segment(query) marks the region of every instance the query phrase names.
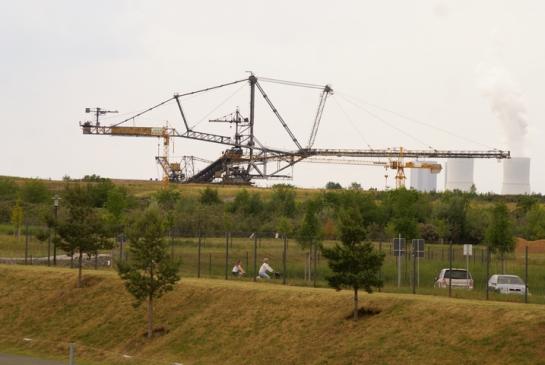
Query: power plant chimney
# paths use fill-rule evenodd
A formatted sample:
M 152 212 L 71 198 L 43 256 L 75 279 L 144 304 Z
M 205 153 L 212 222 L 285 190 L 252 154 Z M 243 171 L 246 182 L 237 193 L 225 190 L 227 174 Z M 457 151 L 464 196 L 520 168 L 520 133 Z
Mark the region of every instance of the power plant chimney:
M 466 192 L 469 192 L 474 184 L 474 159 L 447 159 L 445 173 L 445 190 L 458 190 Z
M 530 173 L 530 158 L 524 157 L 514 157 L 510 159 L 503 160 L 503 182 L 501 194 L 506 195 L 531 194 L 529 179 Z
M 433 192 L 437 190 L 437 173 L 433 173 L 428 169 L 411 169 L 410 174 L 410 186 L 411 188 L 421 192 Z M 437 161 L 419 161 L 425 163 L 435 164 Z

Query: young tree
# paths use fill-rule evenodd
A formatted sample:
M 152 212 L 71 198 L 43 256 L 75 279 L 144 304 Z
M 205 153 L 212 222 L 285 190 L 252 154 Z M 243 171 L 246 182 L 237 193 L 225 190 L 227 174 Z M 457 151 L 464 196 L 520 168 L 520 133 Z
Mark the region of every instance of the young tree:
M 487 244 L 492 252 L 499 252 L 501 259 L 502 273 L 504 273 L 504 257 L 505 253 L 512 252 L 515 247 L 515 240 L 512 231 L 512 224 L 509 216 L 509 212 L 506 204 L 501 202 L 496 204 L 492 210 L 490 222 L 485 234 L 485 239 Z
M 17 240 L 19 240 L 20 236 L 20 230 L 23 223 L 24 215 L 23 209 L 20 202 L 20 198 L 16 200 L 16 205 L 12 208 L 11 213 L 11 223 L 15 226 L 16 230 Z
M 180 278 L 178 274 L 179 262 L 172 261 L 167 253 L 167 246 L 163 238 L 165 231 L 165 222 L 157 206 L 151 206 L 130 225 L 128 236 L 130 244 L 130 255 L 128 263 L 118 262 L 119 275 L 125 282 L 126 289 L 137 299 L 133 306 L 138 307 L 143 301 L 147 301 L 147 319 L 148 323 L 147 334 L 148 338 L 153 337 L 153 301 L 172 289 L 174 285 Z
M 174 188 L 171 187 L 162 189 L 155 194 L 155 198 L 161 209 L 165 215 L 165 222 L 171 246 L 171 256 L 174 256 L 174 239 L 173 232 L 175 224 L 175 213 L 176 207 L 181 197 L 180 192 Z
M 213 205 L 221 203 L 221 199 L 219 197 L 218 191 L 217 189 L 213 189 L 209 187 L 206 187 L 205 189 L 200 192 L 200 200 L 201 204 L 206 205 Z
M 83 189 L 78 184 L 72 188 L 67 187 L 65 193 L 65 197 L 68 207 L 68 213 L 65 218 L 57 222 L 57 230 L 59 235 L 58 246 L 70 255 L 79 254 L 78 261 L 78 275 L 77 286 L 82 287 L 82 277 L 83 255 L 87 253 L 88 257 L 97 252 L 99 248 L 105 248 L 109 247 L 109 243 L 106 238 L 105 225 L 102 219 L 92 207 L 92 200 L 87 190 Z
M 35 204 L 44 203 L 48 201 L 50 196 L 49 190 L 44 182 L 37 179 L 31 179 L 24 183 L 21 189 L 21 195 L 23 200 L 27 203 Z
M 536 204 L 530 208 L 526 215 L 526 226 L 524 230 L 524 234 L 526 239 L 533 240 L 541 239 L 545 238 L 545 209 L 543 206 Z
M 370 242 L 362 242 L 366 236 L 366 232 L 361 223 L 361 218 L 356 210 L 342 212 L 340 219 L 340 233 L 341 245 L 337 244 L 332 248 L 323 248 L 323 256 L 328 259 L 328 264 L 334 274 L 327 277 L 328 282 L 330 286 L 338 290 L 344 287 L 351 287 L 354 293 L 354 305 L 353 316 L 354 320 L 358 320 L 358 292 L 360 288 L 371 294 L 373 287 L 381 287 L 383 284 L 379 276 L 380 270 L 384 260 L 384 254 L 376 252 Z
M 333 189 L 334 190 L 338 189 L 342 189 L 341 183 L 335 182 L 329 181 L 331 182 L 326 183 L 325 188 L 329 190 Z
M 305 213 L 301 227 L 297 230 L 297 241 L 303 249 L 309 249 L 309 259 L 314 252 L 314 267 L 316 264 L 316 256 L 318 249 L 321 245 L 323 234 L 321 225 L 318 216 L 320 208 L 320 202 L 316 200 L 309 200 L 306 205 L 305 209 Z M 313 270 L 309 265 L 309 279 L 310 281 L 312 271 L 315 279 L 316 270 Z

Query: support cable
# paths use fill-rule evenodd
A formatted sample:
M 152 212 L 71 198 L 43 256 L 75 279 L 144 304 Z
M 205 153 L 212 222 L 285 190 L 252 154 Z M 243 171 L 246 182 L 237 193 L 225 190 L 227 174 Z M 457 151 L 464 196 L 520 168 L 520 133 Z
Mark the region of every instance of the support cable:
M 258 77 L 258 80 L 261 81 L 273 83 L 281 84 L 289 86 L 303 87 L 306 88 L 323 89 L 326 87 L 323 85 L 321 85 L 306 83 L 297 82 L 284 80 L 274 79 L 272 78 Z
M 430 146 L 420 139 L 412 135 L 397 127 L 391 123 L 387 121 L 378 115 L 370 111 L 357 103 L 356 103 L 341 95 L 339 96 L 349 103 L 358 108 L 362 110 L 369 115 L 382 123 L 387 125 L 391 128 L 396 130 L 406 136 L 412 139 L 427 148 L 434 150 L 434 148 Z
M 490 146 L 466 137 L 460 135 L 443 128 L 434 125 L 429 123 L 424 122 L 415 118 L 407 116 L 403 114 L 390 109 L 385 107 L 380 106 L 376 104 L 368 102 L 342 92 L 336 92 L 341 95 L 342 95 L 346 98 L 350 98 L 355 102 L 359 102 L 383 111 L 397 116 L 408 121 L 431 128 L 457 138 L 474 144 L 480 146 L 490 149 L 494 149 L 494 147 Z
M 247 77 L 246 79 L 243 79 L 232 82 L 219 85 L 207 88 L 185 93 L 179 94 L 174 94 L 179 97 L 183 97 L 213 90 L 227 86 L 233 85 L 239 83 L 248 81 Z
M 369 143 L 360 130 L 356 125 L 350 116 L 342 106 L 336 97 L 331 98 L 333 99 L 335 103 L 339 108 L 345 116 L 346 118 L 354 129 L 362 139 L 363 141 L 367 146 L 370 150 L 373 150 L 372 146 Z
M 133 120 L 139 116 L 140 116 L 146 113 L 163 105 L 173 100 L 175 98 L 173 97 L 172 97 L 168 99 L 143 111 L 132 116 L 122 121 L 112 125 L 109 127 L 115 127 L 120 125 L 130 120 Z
M 247 85 L 243 85 L 237 89 L 220 103 L 209 112 L 200 119 L 197 123 L 190 127 L 190 131 L 191 130 L 206 120 L 209 116 L 220 108 L 224 105 L 239 92 Z
M 260 92 L 271 108 L 273 112 L 277 117 L 293 141 L 296 145 L 299 150 L 303 149 L 301 145 L 286 123 L 277 110 L 259 83 L 260 82 L 256 82 L 255 84 Z

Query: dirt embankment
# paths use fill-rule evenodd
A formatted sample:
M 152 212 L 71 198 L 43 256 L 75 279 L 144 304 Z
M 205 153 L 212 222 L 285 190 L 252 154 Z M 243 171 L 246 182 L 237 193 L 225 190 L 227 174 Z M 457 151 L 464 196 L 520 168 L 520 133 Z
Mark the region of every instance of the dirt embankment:
M 266 283 L 196 279 L 183 279 L 175 289 L 156 302 L 155 326 L 162 328 L 162 335 L 150 340 L 145 338 L 145 307 L 132 308 L 132 300 L 114 272 L 85 273 L 87 285 L 80 289 L 75 287 L 75 272 L 68 269 L 0 265 L 0 352 L 12 349 L 57 355 L 66 353 L 66 342 L 77 342 L 79 359 L 92 360 L 91 364 L 215 364 L 518 364 L 536 364 L 544 362 L 545 306 L 462 300 L 434 297 L 378 293 L 360 296 L 364 317 L 356 323 L 349 319 L 352 306 L 352 292 L 282 286 Z M 131 356 L 129 363 L 121 354 Z M 33 341 L 22 342 L 25 337 Z
M 523 254 L 525 251 L 525 247 L 528 246 L 528 250 L 529 254 L 545 254 L 545 240 L 543 240 L 529 241 L 522 238 L 517 238 L 516 247 L 516 253 L 518 253 Z

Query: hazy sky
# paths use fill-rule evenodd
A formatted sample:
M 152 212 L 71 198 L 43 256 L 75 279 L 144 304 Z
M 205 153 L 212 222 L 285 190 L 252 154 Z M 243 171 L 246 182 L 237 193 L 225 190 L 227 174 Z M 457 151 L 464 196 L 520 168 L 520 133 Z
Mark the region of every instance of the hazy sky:
M 338 148 L 380 148 L 391 147 L 453 149 L 512 149 L 531 158 L 531 190 L 545 194 L 545 126 L 544 88 L 545 82 L 545 1 L 444 1 L 232 1 L 14 1 L 0 0 L 0 116 L 2 124 L 0 174 L 44 178 L 78 177 L 93 173 L 114 178 L 160 178 L 154 158 L 157 152 L 157 139 L 83 136 L 77 122 L 88 117 L 83 108 L 99 106 L 127 113 L 144 109 L 179 92 L 189 91 L 247 77 L 248 69 L 260 76 L 331 85 L 336 92 L 327 104 L 315 146 Z M 262 83 L 299 140 L 307 142 L 320 91 Z M 233 134 L 227 126 L 210 125 L 206 120 L 230 113 L 237 107 L 247 116 L 248 88 L 237 86 L 184 101 L 191 124 L 200 123 L 198 129 Z M 323 186 L 327 181 L 358 182 L 365 187 L 384 187 L 384 170 L 375 167 L 302 164 L 295 166 L 293 183 L 300 186 Z M 256 136 L 269 146 L 293 148 L 277 120 L 260 100 L 256 111 Z M 501 191 L 501 165 L 494 160 L 476 161 L 475 181 L 479 191 Z M 217 158 L 224 147 L 181 139 L 175 142 L 173 155 L 195 155 L 210 159 Z M 182 130 L 182 122 L 173 103 L 136 121 L 137 125 L 171 125 Z M 421 122 L 417 123 L 401 118 L 399 114 Z M 389 113 L 375 106 L 398 112 Z M 104 120 L 105 125 L 118 117 Z

